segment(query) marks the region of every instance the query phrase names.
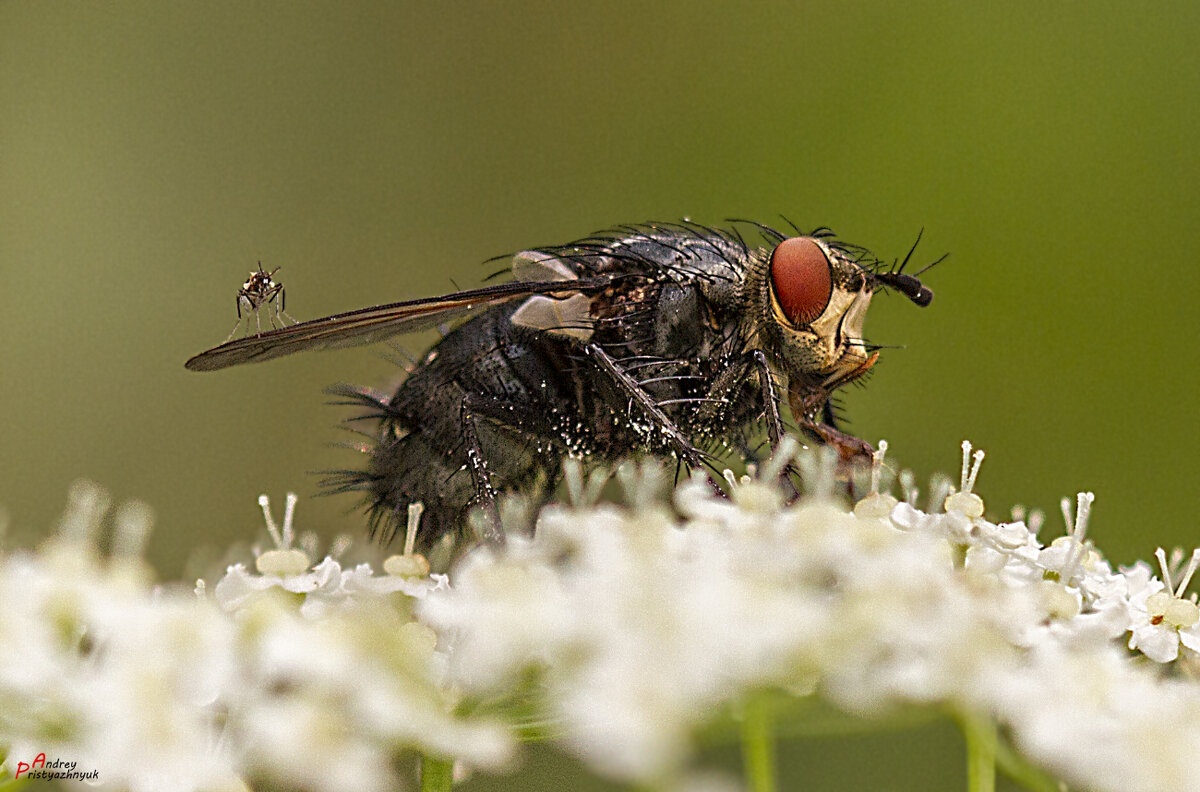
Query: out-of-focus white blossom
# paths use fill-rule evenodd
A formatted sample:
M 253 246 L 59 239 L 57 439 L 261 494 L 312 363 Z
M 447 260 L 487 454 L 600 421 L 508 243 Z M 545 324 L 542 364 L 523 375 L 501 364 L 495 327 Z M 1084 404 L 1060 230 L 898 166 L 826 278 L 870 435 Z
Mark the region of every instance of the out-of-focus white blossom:
M 512 756 L 509 732 L 493 722 L 455 716 L 456 694 L 439 683 L 445 663 L 432 630 L 412 620 L 412 600 L 445 585 L 445 578 L 376 576 L 366 564 L 345 571 L 332 557 L 315 566 L 283 563 L 304 552 L 290 548 L 292 499 L 282 533 L 268 520 L 280 551 L 294 555 L 270 557 L 263 575 L 232 566 L 208 597 L 202 580 L 195 595 L 182 587 L 154 587 L 137 553 L 148 526 L 144 508 L 119 510 L 110 556 L 97 552 L 108 498 L 92 484 L 75 485 L 60 532 L 39 551 L 0 554 L 0 752 L 10 775 L 44 753 L 46 761 L 73 762 L 77 773 L 92 772 L 100 788 L 154 792 L 177 790 L 243 790 L 248 781 L 277 788 L 390 790 L 402 785 L 395 760 L 405 749 L 456 757 L 478 767 L 499 768 Z
M 419 601 L 418 614 L 448 640 L 450 674 L 469 694 L 484 699 L 501 696 L 520 680 L 532 680 L 562 742 L 603 774 L 658 784 L 686 770 L 695 729 L 762 689 L 813 691 L 846 710 L 870 716 L 897 705 L 930 704 L 990 715 L 1005 725 L 1030 757 L 1075 784 L 1097 789 L 1199 788 L 1200 687 L 1181 676 L 1166 675 L 1124 650 L 1125 635 L 1151 659 L 1166 663 L 1165 642 L 1191 652 L 1196 635 L 1195 602 L 1183 594 L 1200 553 L 1169 592 L 1143 568 L 1114 573 L 1085 535 L 1092 494 L 1082 493 L 1067 535 L 1044 547 L 1022 519 L 998 524 L 986 520 L 984 502 L 974 489 L 983 455 L 965 444 L 959 489 L 932 488 L 936 510 L 920 511 L 910 477 L 904 503 L 880 491 L 880 453 L 868 495 L 850 508 L 836 497 L 831 462 L 799 461 L 817 490 L 790 506 L 776 483 L 779 461 L 757 478 L 732 479 L 729 498 L 718 497 L 701 477 L 684 483 L 668 498 L 657 467 L 624 468 L 625 506 L 578 504 L 544 509 L 533 537 L 474 554 L 453 573 L 451 585 Z M 1169 720 L 1152 721 L 1156 706 Z
M 1115 642 L 1081 651 L 1051 641 L 1032 647 L 1023 657 L 1019 672 L 989 676 L 983 680 L 993 714 L 1009 727 L 1017 747 L 1031 759 L 1083 789 L 1137 791 L 1200 790 L 1200 689 L 1191 679 L 1163 677 L 1144 665 L 1133 662 L 1127 652 Z
M 1200 608 L 1189 590 L 1200 556 L 1157 552 L 1159 576 L 1145 562 L 1114 571 L 1086 533 L 1092 494 L 1063 505 L 1067 535 L 1042 542 L 1040 514 L 1015 510 L 1010 522 L 991 522 L 976 486 L 984 454 L 964 444 L 960 479 L 935 479 L 921 508 L 913 476 L 901 474 L 902 501 L 886 491 L 881 442 L 866 497 L 849 504 L 829 456 L 796 458 L 809 492 L 794 502 L 780 480 L 794 444 L 750 477 L 727 476 L 727 498 L 699 476 L 672 488 L 659 466 L 620 467 L 621 503 L 599 503 L 604 476 L 567 465 L 568 504 L 544 508 L 532 536 L 510 535 L 504 547 L 478 547 L 446 576 L 430 575 L 428 561 L 412 552 L 421 507 L 413 505 L 405 550 L 381 565 L 344 566 L 336 549 L 317 563 L 316 540 L 295 536 L 291 495 L 280 527 L 261 501 L 273 548 L 258 552 L 255 564 L 232 564 L 214 587 L 154 588 L 139 555 L 150 518 L 142 506 L 120 512 L 108 557 L 95 550 L 108 500 L 95 487 L 76 487 L 60 533 L 39 551 L 0 553 L 0 748 L 8 748 L 8 770 L 40 753 L 73 758 L 106 788 L 137 790 L 236 790 L 256 786 L 324 790 L 397 788 L 396 756 L 409 749 L 485 770 L 504 767 L 513 754 L 512 732 L 536 727 L 603 774 L 661 789 L 716 788 L 693 764 L 697 732 L 715 718 L 742 714 L 747 702 L 773 696 L 812 696 L 866 719 L 920 705 L 997 721 L 1022 756 L 1077 787 L 1100 790 L 1200 789 Z

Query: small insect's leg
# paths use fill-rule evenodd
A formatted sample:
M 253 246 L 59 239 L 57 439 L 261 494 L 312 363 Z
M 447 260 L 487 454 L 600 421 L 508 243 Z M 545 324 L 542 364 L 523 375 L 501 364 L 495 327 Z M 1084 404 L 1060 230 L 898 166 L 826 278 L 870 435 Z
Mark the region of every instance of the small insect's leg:
M 280 285 L 279 292 L 279 303 L 277 309 L 277 318 L 281 312 L 283 318 L 284 317 L 289 320 L 294 324 L 298 324 L 298 322 L 286 312 L 285 289 Z M 286 326 L 281 317 L 280 322 L 281 326 Z
M 270 289 L 267 293 L 264 302 L 268 305 L 270 313 L 268 315 L 269 324 L 272 329 L 279 327 L 281 328 L 286 326 L 281 318 L 280 313 L 279 296 L 283 289 L 282 285 L 277 284 Z
M 277 289 L 268 292 L 263 302 L 268 311 L 268 321 L 270 330 L 277 328 L 277 321 L 279 314 L 279 310 L 276 299 Z M 281 322 L 278 326 L 282 326 Z
M 497 494 L 490 481 L 486 463 L 483 456 L 476 423 L 477 417 L 472 410 L 469 397 L 462 400 L 461 413 L 469 468 L 476 490 L 476 502 L 482 509 L 485 521 L 482 538 L 485 543 L 496 546 L 502 546 L 506 540 L 496 501 Z
M 613 358 L 597 345 L 593 343 L 584 345 L 584 350 L 611 379 L 626 396 L 640 407 L 642 411 L 666 437 L 680 459 L 692 469 L 704 468 L 705 454 L 693 445 L 678 427 L 656 404 L 654 400 L 630 375 L 619 368 Z
M 226 340 L 226 343 L 233 339 L 242 323 L 242 304 L 245 299 L 243 295 L 239 294 L 236 299 L 236 307 L 238 319 Z

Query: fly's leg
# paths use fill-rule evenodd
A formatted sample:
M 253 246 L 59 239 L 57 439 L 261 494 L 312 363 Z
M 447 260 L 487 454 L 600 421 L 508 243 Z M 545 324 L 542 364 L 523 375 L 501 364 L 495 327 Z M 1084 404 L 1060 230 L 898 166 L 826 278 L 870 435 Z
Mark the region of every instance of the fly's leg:
M 789 391 L 794 418 L 802 432 L 812 440 L 833 449 L 837 456 L 835 477 L 845 485 L 847 495 L 853 499 L 857 497 L 855 485 L 857 474 L 870 465 L 873 459 L 874 449 L 869 443 L 836 427 L 829 392 L 822 390 L 806 390 L 792 386 Z
M 859 460 L 869 462 L 873 457 L 875 450 L 869 443 L 853 435 L 844 432 L 827 422 L 805 419 L 799 421 L 800 428 L 811 437 L 837 451 L 840 463 L 844 465 L 852 465 Z
M 679 428 L 659 407 L 651 396 L 602 349 L 593 342 L 584 346 L 584 350 L 611 379 L 614 384 L 640 408 L 666 438 L 680 459 L 692 469 L 702 469 L 705 463 L 706 454 L 694 446 Z
M 773 452 L 777 451 L 784 434 L 783 424 L 779 409 L 780 398 L 773 375 L 764 352 L 760 350 L 753 350 L 750 354 L 752 366 L 758 375 L 764 403 L 764 414 L 767 422 L 768 434 Z
M 763 403 L 763 411 L 772 452 L 777 452 L 784 435 L 783 423 L 779 407 L 780 397 L 777 385 L 764 352 L 756 349 L 737 357 L 730 365 L 716 375 L 696 415 L 697 423 L 702 426 L 711 425 L 718 418 L 720 411 L 730 396 L 737 393 L 749 377 L 757 375 Z M 780 478 L 795 486 L 790 475 L 797 471 L 789 462 L 780 472 Z
M 476 491 L 475 503 L 482 509 L 484 520 L 481 538 L 485 543 L 495 546 L 504 546 L 505 536 L 496 502 L 497 494 L 491 483 L 486 462 L 483 456 L 476 422 L 478 418 L 472 408 L 472 401 L 469 396 L 462 400 L 461 414 L 469 468 Z
M 877 360 L 877 352 L 854 370 L 831 381 L 814 386 L 796 380 L 789 386 L 789 399 L 795 419 L 802 430 L 810 437 L 834 449 L 838 454 L 840 471 L 847 471 L 860 461 L 870 462 L 874 453 L 873 447 L 864 440 L 841 431 L 834 424 L 830 400 L 833 390 L 862 376 Z
M 736 358 L 724 369 L 717 374 L 696 413 L 696 423 L 701 426 L 713 425 L 730 396 L 738 392 L 750 376 L 757 375 L 764 404 L 764 415 L 767 425 L 768 436 L 773 452 L 777 450 L 784 434 L 782 419 L 779 409 L 779 393 L 765 354 L 760 350 L 753 350 Z
M 506 533 L 497 508 L 497 491 L 491 482 L 487 460 L 480 437 L 480 424 L 505 428 L 538 442 L 539 448 L 538 454 L 543 460 L 543 470 L 548 473 L 557 467 L 560 449 L 553 439 L 557 431 L 551 419 L 554 410 L 546 405 L 522 404 L 484 394 L 469 394 L 462 399 L 462 409 L 464 437 L 469 469 L 476 492 L 473 503 L 481 507 L 486 524 L 481 537 L 488 544 L 503 545 Z M 522 494 L 534 501 L 549 497 L 549 491 L 545 486 L 539 496 L 527 483 Z M 498 466 L 503 469 L 506 465 L 504 458 L 505 448 L 492 448 L 499 456 Z M 546 463 L 546 458 L 554 458 L 554 463 Z
M 556 406 L 554 397 L 520 402 L 490 395 L 470 394 L 469 399 L 481 454 L 491 467 L 511 475 L 520 471 L 517 482 L 509 481 L 500 482 L 501 487 L 514 488 L 531 511 L 522 516 L 520 511 L 514 512 L 517 521 L 503 520 L 504 536 L 511 536 L 514 530 L 532 537 L 534 526 L 531 517 L 550 500 L 563 458 L 570 453 L 561 421 L 561 405 Z M 586 448 L 587 442 L 577 431 L 571 434 L 571 440 Z

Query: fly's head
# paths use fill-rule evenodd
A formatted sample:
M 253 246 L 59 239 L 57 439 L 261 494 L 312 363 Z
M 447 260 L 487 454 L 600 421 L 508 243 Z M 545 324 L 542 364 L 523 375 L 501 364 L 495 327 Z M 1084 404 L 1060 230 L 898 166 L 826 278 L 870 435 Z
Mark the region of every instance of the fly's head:
M 898 271 L 876 271 L 852 249 L 845 249 L 820 237 L 800 236 L 782 240 L 771 250 L 762 251 L 748 272 L 746 297 L 756 326 L 752 329 L 763 349 L 773 356 L 788 377 L 793 391 L 798 388 L 827 396 L 834 389 L 861 376 L 874 364 L 878 353 L 870 351 L 863 337 L 865 315 L 875 290 L 886 287 L 902 293 L 918 305 L 928 305 L 933 295 L 915 276 Z

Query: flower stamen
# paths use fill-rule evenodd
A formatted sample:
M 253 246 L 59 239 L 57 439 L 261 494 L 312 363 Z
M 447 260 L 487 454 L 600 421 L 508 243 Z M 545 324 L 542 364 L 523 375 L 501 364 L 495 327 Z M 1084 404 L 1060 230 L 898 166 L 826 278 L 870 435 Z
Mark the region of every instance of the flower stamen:
M 889 517 L 898 502 L 895 497 L 887 493 L 880 493 L 879 489 L 883 464 L 888 446 L 887 441 L 881 439 L 872 459 L 871 481 L 869 494 L 859 501 L 854 508 L 855 515 L 861 518 L 874 517 L 885 519 Z
M 408 520 L 403 555 L 392 555 L 383 562 L 383 569 L 387 574 L 398 577 L 426 577 L 430 572 L 430 566 L 428 560 L 421 554 L 414 553 L 416 537 L 424 507 L 420 501 L 409 504 L 408 511 Z
M 296 493 L 288 492 L 286 498 L 284 521 L 282 530 L 276 524 L 271 513 L 269 497 L 265 494 L 259 496 L 258 502 L 263 512 L 268 531 L 277 548 L 263 552 L 256 560 L 255 566 L 260 574 L 277 576 L 282 578 L 303 575 L 311 565 L 310 557 L 304 552 L 291 546 L 294 539 L 293 521 L 295 505 L 298 499 Z
M 982 498 L 972 492 L 974 487 L 980 467 L 985 455 L 982 449 L 975 451 L 972 464 L 972 444 L 965 439 L 962 443 L 962 463 L 960 481 L 960 491 L 952 493 L 946 497 L 943 506 L 946 512 L 956 511 L 971 519 L 982 518 L 985 510 Z
M 1094 494 L 1090 492 L 1079 492 L 1077 496 L 1076 514 L 1073 523 L 1070 517 L 1069 500 L 1065 498 L 1061 500 L 1061 505 L 1068 530 L 1068 536 L 1073 545 L 1072 550 L 1065 561 L 1061 570 L 1062 580 L 1067 581 L 1072 580 L 1076 573 L 1081 570 L 1084 558 L 1090 549 L 1085 543 L 1088 522 L 1090 515 L 1091 506 L 1095 498 Z

